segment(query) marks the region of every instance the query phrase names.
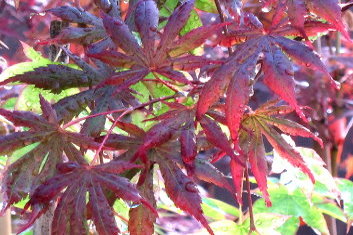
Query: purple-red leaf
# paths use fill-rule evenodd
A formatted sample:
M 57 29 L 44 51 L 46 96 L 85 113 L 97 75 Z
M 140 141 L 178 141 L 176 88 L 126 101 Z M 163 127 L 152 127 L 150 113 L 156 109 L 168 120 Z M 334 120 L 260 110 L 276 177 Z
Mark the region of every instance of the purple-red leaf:
M 93 167 L 86 165 L 81 166 L 77 165 L 66 173 L 60 173 L 45 182 L 36 189 L 26 207 L 31 206 L 33 211 L 32 214 L 34 218 L 29 221 L 29 223 L 24 226 L 25 228 L 31 225 L 36 217 L 48 209 L 47 205 L 52 200 L 59 197 L 59 203 L 54 213 L 54 220 L 52 226 L 53 234 L 59 234 L 76 231 L 75 234 L 86 231 L 86 218 L 84 215 L 87 207 L 91 212 L 93 221 L 99 234 L 118 234 L 119 230 L 115 222 L 112 206 L 109 203 L 104 190 L 109 190 L 115 194 L 115 196 L 126 200 L 130 200 L 136 203 L 142 203 L 155 213 L 155 209 L 145 200 L 139 194 L 135 186 L 129 182 L 129 180 L 115 174 L 137 167 L 137 165 L 120 161 L 112 161 L 112 162 Z M 73 164 L 69 161 L 67 167 L 62 164 L 61 168 L 70 168 Z M 86 203 L 86 194 L 89 193 L 89 204 Z M 65 188 L 67 188 L 63 194 L 59 193 Z
M 170 79 L 183 84 L 191 84 L 191 82 L 186 78 L 184 74 L 178 71 L 174 70 L 170 68 L 163 68 L 156 70 L 156 72 Z
M 311 138 L 318 142 L 322 148 L 323 146 L 323 141 L 318 137 L 314 134 L 310 132 L 310 130 L 303 126 L 297 123 L 287 119 L 278 118 L 274 117 L 267 116 L 263 115 L 265 116 L 258 116 L 262 118 L 263 118 L 265 122 L 278 128 L 283 132 L 290 135 Z
M 203 215 L 203 212 L 201 206 L 201 198 L 198 191 L 196 184 L 188 177 L 187 177 L 175 163 L 168 159 L 159 159 L 158 163 L 165 183 L 166 191 L 168 195 L 172 200 L 177 207 L 190 214 L 198 220 L 207 230 L 210 234 L 214 234 L 212 230 L 209 226 L 207 221 Z
M 128 26 L 120 19 L 111 17 L 107 15 L 103 15 L 103 22 L 107 32 L 110 36 L 116 45 L 126 52 L 128 55 L 133 57 L 138 60 L 140 60 L 144 58 L 144 53 L 143 53 L 141 48 L 136 40 L 134 36 L 131 32 Z
M 289 19 L 291 23 L 300 33 L 304 33 L 304 24 L 305 18 L 303 17 L 307 14 L 307 10 L 304 2 L 302 1 L 304 0 L 288 0 L 287 3 L 288 7 L 288 11 L 287 11 Z M 306 34 L 302 35 L 305 36 L 305 35 Z
M 145 53 L 151 61 L 154 55 L 155 41 L 157 35 L 158 23 L 159 18 L 157 5 L 156 5 L 155 1 L 151 0 L 141 0 L 137 5 L 135 12 L 135 23 L 142 40 L 143 46 Z
M 200 120 L 200 123 L 204 131 L 209 142 L 213 144 L 215 146 L 227 153 L 231 158 L 236 160 L 236 161 L 242 165 L 244 165 L 245 164 L 241 162 L 231 146 L 227 137 L 223 132 L 216 122 L 205 116 Z
M 154 224 L 156 221 L 156 214 L 152 213 L 150 209 L 143 205 L 130 209 L 129 214 L 129 221 L 128 225 L 129 231 L 131 235 L 137 235 L 154 234 Z M 153 171 L 152 169 L 147 172 L 147 174 L 144 178 L 143 182 L 139 182 L 137 187 L 143 197 L 156 209 L 156 201 L 154 196 L 153 185 Z
M 188 52 L 202 45 L 202 43 L 211 36 L 218 33 L 223 27 L 224 27 L 225 23 L 221 24 L 218 24 L 203 26 L 200 27 L 192 30 L 183 36 L 172 45 L 171 46 L 168 54 L 171 56 L 178 56 Z
M 305 0 L 310 11 L 321 17 L 326 20 L 332 24 L 350 41 L 350 37 L 342 20 L 341 8 L 338 3 L 338 0 Z
M 250 94 L 252 93 L 252 84 L 250 78 L 249 70 L 243 68 L 236 72 L 229 85 L 227 92 L 225 113 L 226 115 L 227 125 L 230 131 L 231 137 L 235 145 L 237 145 L 238 137 L 238 132 L 245 108 L 250 98 Z
M 307 67 L 313 68 L 318 70 L 324 73 L 326 78 L 330 82 L 333 87 L 337 88 L 338 86 L 329 73 L 326 68 L 326 67 L 320 59 L 320 58 L 313 50 L 302 43 L 301 43 L 297 41 L 288 39 L 284 37 L 274 37 L 275 42 L 292 58 L 298 63 Z
M 268 47 L 264 52 L 263 68 L 264 74 L 264 83 L 276 94 L 291 105 L 296 111 L 299 116 L 302 120 L 307 121 L 306 117 L 298 105 L 296 100 L 295 87 L 294 76 L 293 78 L 294 73 L 291 62 L 288 59 L 282 52 L 279 48 L 275 47 Z
M 96 73 L 88 73 L 88 72 L 75 69 L 63 65 L 51 64 L 45 67 L 34 68 L 34 71 L 27 72 L 23 74 L 17 75 L 6 80 L 0 83 L 0 85 L 4 85 L 10 82 L 21 82 L 34 85 L 39 88 L 50 90 L 54 93 L 59 93 L 63 90 L 70 88 L 77 87 L 86 87 L 97 84 L 100 78 L 98 77 Z
M 196 137 L 195 133 L 195 129 L 192 127 L 182 131 L 180 136 L 181 156 L 184 163 L 193 165 L 197 154 Z
M 99 59 L 100 60 L 110 65 L 118 67 L 127 68 L 131 68 L 137 62 L 135 62 L 133 57 L 127 55 L 120 52 L 115 51 L 111 50 L 106 50 L 96 53 L 89 53 L 88 56 Z
M 209 162 L 200 158 L 196 158 L 195 161 L 195 166 L 194 173 L 197 178 L 206 182 L 211 183 L 219 187 L 226 188 L 229 192 L 233 193 L 234 191 L 233 187 L 231 185 L 228 180 L 226 176 L 213 165 Z
M 95 16 L 87 11 L 84 11 L 74 7 L 66 6 L 63 6 L 55 8 L 46 11 L 56 16 L 61 18 L 63 20 L 76 23 L 82 24 L 86 24 L 98 26 L 103 26 L 101 19 Z
M 261 190 L 267 206 L 271 206 L 271 203 L 269 195 L 267 189 L 267 179 L 268 169 L 266 159 L 266 154 L 262 136 L 260 131 L 257 127 L 255 131 L 253 134 L 248 154 L 248 158 L 250 163 L 252 173 L 253 173 L 260 190 Z
M 14 125 L 19 126 L 29 127 L 33 129 L 33 130 L 46 129 L 50 130 L 52 125 L 46 121 L 43 117 L 28 111 L 9 111 L 4 109 L 0 109 L 0 115 L 5 117 L 10 121 L 14 123 Z
M 236 61 L 232 60 L 222 66 L 215 72 L 211 78 L 211 80 L 206 83 L 202 89 L 199 96 L 199 100 L 197 104 L 197 108 L 196 115 L 197 119 L 200 120 L 204 114 L 208 111 L 209 107 L 219 100 L 219 99 L 227 87 L 236 70 Z
M 164 31 L 162 35 L 161 34 L 161 39 L 159 45 L 157 49 L 157 58 L 163 59 L 166 55 L 167 50 L 171 47 L 174 40 L 178 35 L 178 34 L 182 28 L 183 28 L 189 17 L 190 13 L 193 8 L 194 2 L 194 0 L 188 0 L 183 2 L 180 6 L 175 9 L 173 13 L 169 18 L 167 25 L 164 27 Z
M 263 134 L 265 135 L 267 139 L 273 147 L 280 155 L 281 156 L 286 159 L 294 166 L 300 168 L 303 172 L 303 173 L 307 174 L 313 183 L 315 182 L 315 179 L 312 173 L 305 163 L 302 157 L 299 152 L 296 151 L 291 145 L 287 143 L 279 133 L 265 124 L 260 121 L 258 121 L 258 122 Z
M 57 118 L 56 111 L 55 111 L 50 103 L 44 99 L 42 95 L 39 95 L 40 103 L 42 111 L 42 117 L 43 117 L 50 123 L 57 124 Z
M 238 162 L 233 159 L 231 159 L 230 165 L 230 169 L 236 193 L 236 196 L 238 204 L 242 205 L 243 203 L 242 198 L 243 184 L 244 170 L 245 168 L 238 163 Z

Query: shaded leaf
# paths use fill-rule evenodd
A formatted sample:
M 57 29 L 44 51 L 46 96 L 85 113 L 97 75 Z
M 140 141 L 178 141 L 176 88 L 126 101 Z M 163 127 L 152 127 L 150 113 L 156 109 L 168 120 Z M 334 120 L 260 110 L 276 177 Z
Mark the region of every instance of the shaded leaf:
M 141 205 L 135 208 L 131 208 L 129 212 L 129 223 L 128 225 L 130 234 L 134 235 L 138 235 L 153 234 L 154 232 L 154 224 L 156 220 L 156 215 L 152 213 L 150 209 L 143 205 Z M 156 209 L 156 201 L 154 196 L 153 185 L 153 171 L 152 169 L 147 172 L 143 183 L 139 182 L 137 187 L 143 197 Z

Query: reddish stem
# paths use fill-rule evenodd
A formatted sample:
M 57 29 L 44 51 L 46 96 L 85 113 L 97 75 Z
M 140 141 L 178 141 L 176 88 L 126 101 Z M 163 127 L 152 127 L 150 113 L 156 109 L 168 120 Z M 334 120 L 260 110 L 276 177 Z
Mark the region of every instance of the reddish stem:
M 252 207 L 253 207 L 252 202 L 251 194 L 250 183 L 249 178 L 248 169 L 246 166 L 245 170 L 246 186 L 248 201 L 249 206 L 250 222 L 250 231 L 256 231 L 255 223 L 254 222 L 254 217 Z

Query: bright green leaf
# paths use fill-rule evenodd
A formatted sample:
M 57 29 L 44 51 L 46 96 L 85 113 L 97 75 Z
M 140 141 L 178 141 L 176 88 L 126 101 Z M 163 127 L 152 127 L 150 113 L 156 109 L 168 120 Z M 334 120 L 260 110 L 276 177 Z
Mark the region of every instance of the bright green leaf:
M 230 215 L 235 217 L 239 217 L 239 209 L 233 206 L 219 200 L 211 198 L 203 198 L 202 208 L 205 215 L 216 220 L 221 220 L 226 219 Z
M 350 220 L 353 219 L 353 182 L 349 181 L 351 180 L 343 179 L 336 179 L 336 182 L 338 187 L 341 192 L 341 197 L 344 203 L 344 211 Z
M 200 18 L 198 14 L 195 10 L 192 10 L 190 14 L 190 16 L 188 20 L 185 25 L 180 32 L 181 35 L 184 35 L 194 29 L 202 26 L 202 23 Z
M 54 94 L 47 90 L 43 90 L 39 88 L 36 88 L 32 85 L 28 85 L 22 92 L 19 97 L 16 105 L 16 109 L 18 110 L 31 111 L 39 113 L 40 112 L 39 95 L 40 94 L 47 100 L 52 103 L 59 101 L 59 100 L 68 96 L 73 95 L 79 92 L 79 88 L 73 88 L 65 90 L 64 90 L 59 94 Z
M 215 13 L 217 14 L 218 13 L 217 8 L 215 4 L 214 0 L 196 0 L 195 3 L 195 7 L 198 9 L 206 12 Z
M 318 230 L 323 233 L 328 233 L 327 225 L 323 215 L 316 207 L 311 205 L 306 195 L 299 189 L 297 189 L 290 193 L 284 186 L 280 186 L 276 188 L 269 188 L 268 192 L 269 192 L 272 203 L 272 207 L 269 208 L 265 206 L 263 199 L 257 200 L 254 205 L 254 213 L 278 213 L 284 215 L 289 215 L 298 217 L 302 217 L 307 224 L 313 228 Z

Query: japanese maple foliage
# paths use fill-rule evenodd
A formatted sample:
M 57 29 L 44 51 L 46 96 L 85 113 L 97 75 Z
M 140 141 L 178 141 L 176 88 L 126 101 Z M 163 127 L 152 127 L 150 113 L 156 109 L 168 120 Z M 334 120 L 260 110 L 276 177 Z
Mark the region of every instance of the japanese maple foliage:
M 272 8 L 266 16 L 245 10 L 241 0 L 216 0 L 221 22 L 188 28 L 191 12 L 202 14 L 195 6 L 194 0 L 181 1 L 168 16 L 161 17 L 159 6 L 154 0 L 141 0 L 130 3 L 126 20 L 120 15 L 116 1 L 96 1 L 99 11 L 89 12 L 77 6 L 62 6 L 45 12 L 70 23 L 56 38 L 41 41 L 47 43 L 82 45 L 84 57 L 79 57 L 65 47 L 61 47 L 75 65 L 53 63 L 0 81 L 0 86 L 15 82 L 30 85 L 58 94 L 69 88 L 77 88 L 77 94 L 66 97 L 52 104 L 40 96 L 41 115 L 28 111 L 11 111 L 0 108 L 0 114 L 16 126 L 16 132 L 0 137 L 0 153 L 8 155 L 33 143 L 31 150 L 7 166 L 3 174 L 2 186 L 5 202 L 4 210 L 29 196 L 25 209 L 30 211 L 31 217 L 21 231 L 28 228 L 53 205 L 55 209 L 51 230 L 51 234 L 87 234 L 90 229 L 87 221 L 92 221 L 98 234 L 119 234 L 113 204 L 118 199 L 135 203 L 129 213 L 128 229 L 131 235 L 153 234 L 158 215 L 154 172 L 159 170 L 164 181 L 166 193 L 176 206 L 192 216 L 204 226 L 210 234 L 214 234 L 202 210 L 197 180 L 205 181 L 226 189 L 242 205 L 243 185 L 249 186 L 248 169 L 253 175 L 268 207 L 272 205 L 267 189 L 268 167 L 264 139 L 285 159 L 315 181 L 314 176 L 299 153 L 281 134 L 311 138 L 323 146 L 323 141 L 307 127 L 311 118 L 297 99 L 295 71 L 299 65 L 321 72 L 321 79 L 333 90 L 339 87 L 318 55 L 313 49 L 309 37 L 332 30 L 339 30 L 350 40 L 341 18 L 341 9 L 336 0 L 314 0 L 262 1 L 260 8 Z M 255 85 L 262 81 L 278 98 L 256 105 L 251 103 Z M 209 44 L 228 47 L 229 55 L 219 59 L 213 59 L 201 54 L 199 49 Z M 232 181 L 212 164 L 224 157 L 228 157 Z M 298 116 L 301 124 L 286 117 L 293 112 Z M 215 154 L 208 158 L 202 156 L 203 151 Z M 293 36 L 301 36 L 305 41 L 292 40 Z

